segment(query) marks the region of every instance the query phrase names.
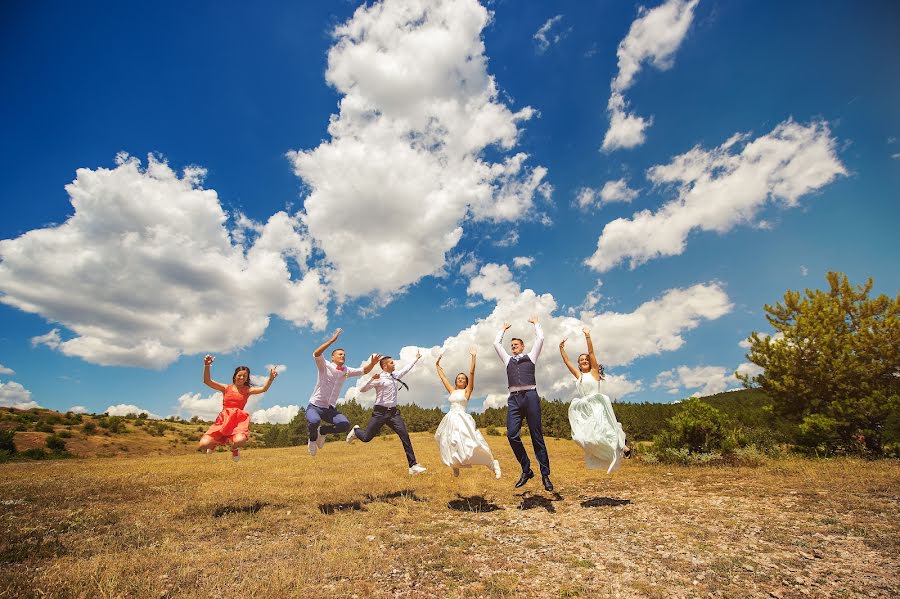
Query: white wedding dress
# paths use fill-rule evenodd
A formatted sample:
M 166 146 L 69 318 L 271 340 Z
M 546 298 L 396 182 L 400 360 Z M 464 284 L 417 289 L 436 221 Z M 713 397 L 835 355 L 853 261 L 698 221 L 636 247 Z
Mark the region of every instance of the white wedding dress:
M 625 444 L 625 435 L 621 425 L 617 421 L 609 397 L 599 392 L 599 381 L 594 379 L 591 374 L 582 373 L 576 384 L 579 397 L 571 401 L 568 412 L 573 440 L 584 449 L 586 466 L 591 469 L 605 469 L 609 475 L 621 466 Z
M 476 465 L 482 465 L 491 469 L 499 479 L 499 465 L 494 459 L 491 451 L 482 434 L 477 428 L 474 418 L 466 412 L 467 401 L 464 389 L 456 389 L 449 395 L 450 409 L 441 421 L 436 431 L 435 436 L 440 452 L 442 462 L 446 465 L 455 469 L 469 467 Z

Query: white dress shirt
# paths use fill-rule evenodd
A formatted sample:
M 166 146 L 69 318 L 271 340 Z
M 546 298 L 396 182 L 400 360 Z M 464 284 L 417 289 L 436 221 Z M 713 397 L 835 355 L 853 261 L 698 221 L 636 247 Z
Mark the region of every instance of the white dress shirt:
M 335 406 L 345 379 L 351 377 L 364 375 L 363 369 L 345 366 L 341 369 L 332 361 L 326 361 L 323 356 L 315 356 L 318 373 L 316 386 L 310 398 L 310 403 L 324 409 Z
M 532 362 L 536 365 L 537 361 L 542 349 L 544 338 L 542 328 L 539 323 L 534 322 L 535 334 L 535 340 L 531 351 L 527 355 Z M 503 337 L 506 330 L 501 330 L 495 339 L 494 343 L 494 347 L 505 368 L 511 359 L 520 359 L 522 354 L 511 355 L 507 353 L 502 344 Z M 508 391 L 512 392 L 536 389 L 536 385 L 527 385 L 525 386 L 510 386 Z
M 375 405 L 390 408 L 397 405 L 397 395 L 399 385 L 397 381 L 407 374 L 414 366 L 418 360 L 418 358 L 398 372 L 387 373 L 385 372 L 380 373 L 379 378 L 370 379 L 360 390 L 360 392 L 365 392 L 374 388 L 376 392 L 376 398 Z

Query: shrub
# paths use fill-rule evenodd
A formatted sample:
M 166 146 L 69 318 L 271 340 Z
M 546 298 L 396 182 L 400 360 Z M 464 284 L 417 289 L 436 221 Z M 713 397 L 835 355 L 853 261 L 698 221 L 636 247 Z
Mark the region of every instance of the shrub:
M 696 398 L 691 398 L 682 404 L 682 409 L 669 419 L 667 428 L 654 439 L 654 446 L 661 448 L 684 449 L 692 453 L 707 453 L 721 449 L 726 436 L 725 429 L 727 422 L 726 417 L 714 407 Z
M 30 448 L 19 454 L 19 455 L 28 459 L 45 459 L 49 456 L 43 448 Z
M 34 428 L 35 432 L 50 433 L 54 432 L 53 426 L 46 422 L 41 421 L 36 424 Z
M 93 421 L 87 421 L 82 424 L 81 429 L 83 433 L 87 435 L 94 434 L 97 429 L 97 424 Z
M 840 421 L 821 414 L 812 414 L 803 418 L 799 426 L 798 443 L 804 448 L 817 453 L 831 454 L 838 450 L 841 444 L 841 438 L 839 434 Z
M 66 444 L 65 440 L 60 437 L 56 435 L 51 435 L 46 438 L 46 446 L 51 452 L 56 453 L 62 453 L 66 452 Z
M 66 430 L 62 430 L 57 433 L 57 437 L 64 438 L 70 438 L 72 437 L 72 433 L 70 431 Z
M 16 452 L 16 447 L 14 441 L 14 432 L 10 430 L 4 430 L 0 432 L 0 451 L 5 451 L 15 455 Z

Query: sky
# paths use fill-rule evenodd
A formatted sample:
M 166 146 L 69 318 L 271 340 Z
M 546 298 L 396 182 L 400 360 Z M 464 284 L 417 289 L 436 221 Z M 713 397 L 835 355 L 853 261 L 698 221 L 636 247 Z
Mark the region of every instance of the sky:
M 0 189 L 0 405 L 100 413 L 214 418 L 222 396 L 202 384 L 202 356 L 213 354 L 213 379 L 226 382 L 236 365 L 248 365 L 256 378 L 275 366 L 280 374 L 270 390 L 247 405 L 255 422 L 288 422 L 308 401 L 316 376 L 312 353 L 337 327 L 350 364 L 361 364 L 373 352 L 394 356 L 401 367 L 422 352 L 399 401 L 446 408 L 446 395 L 433 366 L 438 355 L 449 376 L 468 369 L 470 348 L 478 352 L 472 410 L 505 405 L 505 372 L 491 344 L 504 323 L 532 349 L 536 316 L 546 336 L 537 371 L 539 392 L 549 399 L 570 399 L 576 391 L 558 351 L 563 337 L 572 360 L 585 349 L 584 326 L 608 375 L 601 389 L 619 402 L 667 402 L 741 387 L 733 372 L 754 373 L 745 340 L 752 331 L 771 333 L 762 306 L 779 301 L 787 289 L 824 288 L 828 270 L 844 272 L 854 284 L 874 278 L 874 292 L 895 296 L 900 288 L 900 197 L 900 5 L 894 2 L 755 2 L 739 0 L 668 0 L 660 2 L 424 0 L 178 3 L 163 0 L 154 4 L 5 2 L 0 10 L 0 157 L 4 184 Z M 371 406 L 374 393 L 358 394 L 365 378 L 348 382 L 343 396 Z

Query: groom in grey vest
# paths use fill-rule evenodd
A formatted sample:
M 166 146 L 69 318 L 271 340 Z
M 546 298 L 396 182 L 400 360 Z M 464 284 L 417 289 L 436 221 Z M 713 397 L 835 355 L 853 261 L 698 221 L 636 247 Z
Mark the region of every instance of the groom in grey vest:
M 535 476 L 530 466 L 530 461 L 520 437 L 523 415 L 528 425 L 536 458 L 539 464 L 544 488 L 548 491 L 554 491 L 549 477 L 550 471 L 548 456 L 542 430 L 540 400 L 536 388 L 535 367 L 543 345 L 544 334 L 535 316 L 527 321 L 533 324 L 535 329 L 535 341 L 531 352 L 524 354 L 524 342 L 518 338 L 512 338 L 510 348 L 514 354 L 509 355 L 502 346 L 502 340 L 505 332 L 512 326 L 506 322 L 494 341 L 494 348 L 506 368 L 509 389 L 507 423 L 507 436 L 512 449 L 522 468 L 522 474 L 516 484 L 516 489 L 522 486 Z

